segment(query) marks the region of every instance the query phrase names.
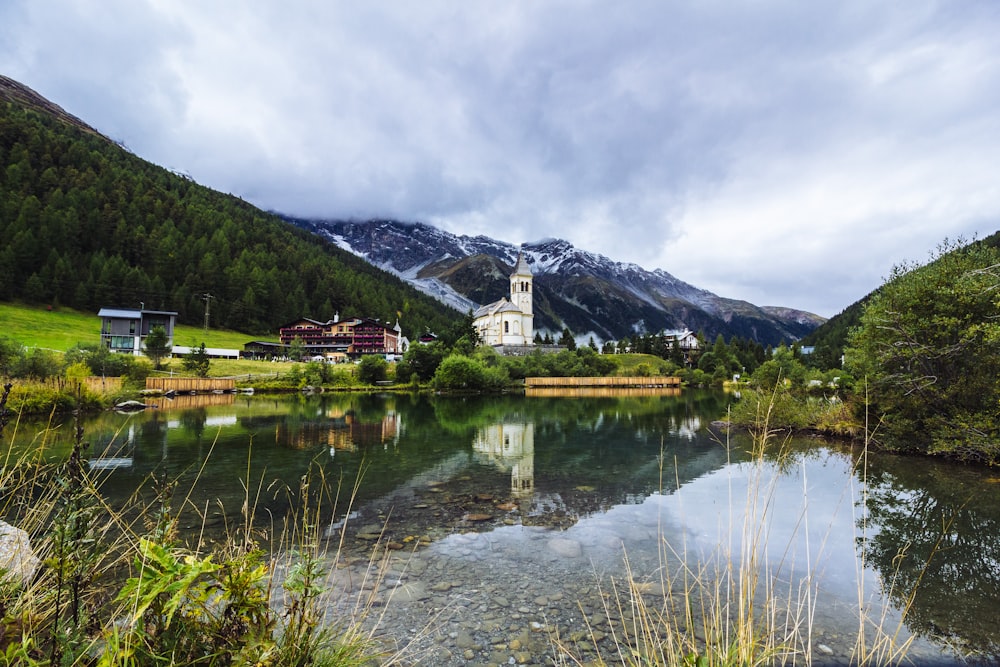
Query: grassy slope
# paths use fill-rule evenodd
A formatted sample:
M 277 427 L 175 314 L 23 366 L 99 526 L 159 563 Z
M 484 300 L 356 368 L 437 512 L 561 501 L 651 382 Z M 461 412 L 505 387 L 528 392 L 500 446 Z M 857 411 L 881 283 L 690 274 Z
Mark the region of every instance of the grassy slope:
M 650 354 L 629 353 L 631 354 L 613 355 L 611 358 L 615 360 L 619 365 L 619 369 L 616 375 L 627 376 L 631 376 L 636 374 L 638 365 L 644 364 L 651 368 L 657 374 L 661 373 L 663 368 L 666 364 L 665 360 Z
M 96 313 L 87 313 L 61 307 L 50 311 L 45 308 L 8 303 L 0 303 L 0 336 L 13 339 L 28 347 L 41 347 L 63 352 L 79 344 L 98 344 L 100 337 L 100 321 Z M 196 346 L 204 342 L 207 347 L 241 349 L 248 341 L 262 338 L 238 332 L 210 329 L 207 333 L 200 327 L 177 325 L 173 341 L 178 345 Z M 262 339 L 277 341 L 276 335 Z

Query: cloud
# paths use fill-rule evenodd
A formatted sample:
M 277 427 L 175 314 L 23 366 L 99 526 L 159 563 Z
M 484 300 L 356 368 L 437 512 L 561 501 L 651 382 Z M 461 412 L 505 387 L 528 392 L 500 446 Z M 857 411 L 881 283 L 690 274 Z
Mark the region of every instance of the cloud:
M 346 217 L 386 216 L 431 222 L 456 233 L 485 234 L 516 243 L 554 235 L 620 260 L 660 269 L 725 296 L 833 314 L 877 286 L 897 261 L 923 258 L 942 238 L 994 232 L 1000 200 L 989 174 L 1000 153 L 997 122 L 1000 9 L 988 2 L 877 4 L 862 2 L 669 3 L 641 0 L 625 4 L 560 1 L 376 3 L 323 2 L 63 1 L 44 3 L 16 0 L 0 6 L 0 68 L 153 161 L 189 173 L 199 181 L 269 209 L 307 216 Z

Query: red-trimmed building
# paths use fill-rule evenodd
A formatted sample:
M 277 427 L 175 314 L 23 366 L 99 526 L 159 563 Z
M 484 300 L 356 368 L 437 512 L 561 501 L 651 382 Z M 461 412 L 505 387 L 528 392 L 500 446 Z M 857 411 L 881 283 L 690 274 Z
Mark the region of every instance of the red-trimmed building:
M 377 354 L 389 356 L 402 355 L 408 346 L 408 341 L 402 334 L 398 322 L 393 326 L 372 318 L 347 318 L 342 320 L 338 317 L 324 323 L 304 317 L 279 328 L 279 337 L 282 345 L 288 346 L 298 339 L 308 357 L 321 357 L 333 361 L 342 361 L 349 357 L 357 357 L 362 355 Z

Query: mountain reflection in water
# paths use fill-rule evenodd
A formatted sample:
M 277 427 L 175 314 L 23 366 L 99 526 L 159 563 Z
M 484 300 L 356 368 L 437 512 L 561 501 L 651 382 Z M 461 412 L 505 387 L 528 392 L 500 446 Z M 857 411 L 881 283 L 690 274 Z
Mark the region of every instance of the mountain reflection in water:
M 816 595 L 815 623 L 833 637 L 856 635 L 860 584 L 866 608 L 888 604 L 890 621 L 909 605 L 904 626 L 928 641 L 990 660 L 1000 654 L 1000 486 L 992 471 L 925 460 L 861 452 L 812 440 L 788 441 L 789 456 L 752 467 L 740 437 L 730 442 L 705 426 L 724 415 L 730 397 L 718 392 L 662 390 L 658 392 L 583 396 L 432 397 L 419 395 L 211 396 L 129 415 L 106 413 L 83 423 L 92 469 L 111 505 L 124 506 L 153 473 L 176 480 L 179 497 L 186 497 L 190 538 L 239 525 L 248 487 L 256 496 L 257 516 L 272 524 L 291 512 L 305 476 L 319 476 L 336 505 L 323 519 L 329 535 L 360 554 L 371 550 L 374 536 L 388 543 L 419 545 L 416 556 L 448 558 L 458 566 L 476 534 L 506 559 L 491 566 L 509 576 L 572 561 L 572 569 L 533 577 L 593 577 L 595 571 L 620 571 L 625 547 L 634 566 L 659 567 L 664 541 L 689 558 L 718 559 L 720 544 L 740 552 L 744 518 L 761 521 L 774 578 L 792 591 L 808 589 Z M 72 441 L 69 427 L 45 434 L 45 457 L 56 460 L 67 455 Z M 19 451 L 39 447 L 38 429 L 22 424 L 11 447 Z M 767 515 L 761 519 L 750 501 L 757 488 L 766 490 Z M 551 561 L 556 537 L 562 561 Z M 349 503 L 358 476 L 357 496 Z

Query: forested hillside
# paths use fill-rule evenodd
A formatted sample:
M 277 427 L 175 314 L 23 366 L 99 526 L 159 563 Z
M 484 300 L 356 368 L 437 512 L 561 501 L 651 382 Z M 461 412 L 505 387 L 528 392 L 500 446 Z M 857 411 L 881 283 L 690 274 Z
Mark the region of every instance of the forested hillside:
M 810 345 L 816 347 L 816 360 L 818 365 L 825 368 L 839 367 L 841 357 L 847 344 L 849 333 L 860 325 L 863 312 L 867 303 L 881 291 L 881 286 L 858 301 L 852 304 L 807 335 L 800 340 L 800 345 Z M 992 248 L 1000 248 L 1000 231 L 978 241 L 974 245 L 980 245 Z
M 1000 254 L 995 235 L 983 241 L 967 245 L 945 241 L 938 249 L 936 259 L 922 266 L 898 266 L 884 285 L 868 299 L 857 326 L 848 337 L 847 369 L 857 378 L 865 380 L 865 401 L 858 407 L 877 417 L 879 425 L 872 436 L 874 441 L 899 451 L 937 454 L 994 464 L 1000 463 L 1000 316 L 998 301 Z
M 182 323 L 201 323 L 208 303 L 212 325 L 253 333 L 272 332 L 281 324 L 302 316 L 326 320 L 336 313 L 394 320 L 398 312 L 405 333 L 412 336 L 428 329 L 440 332 L 454 326 L 460 314 L 360 259 L 233 196 L 218 193 L 139 158 L 92 131 L 0 90 L 0 300 L 62 305 L 94 311 L 103 306 L 136 307 L 176 310 Z

